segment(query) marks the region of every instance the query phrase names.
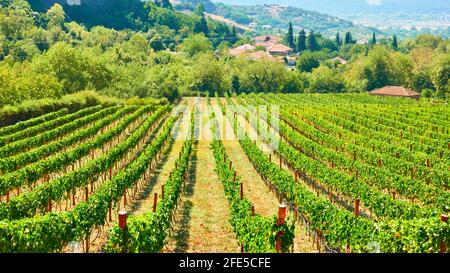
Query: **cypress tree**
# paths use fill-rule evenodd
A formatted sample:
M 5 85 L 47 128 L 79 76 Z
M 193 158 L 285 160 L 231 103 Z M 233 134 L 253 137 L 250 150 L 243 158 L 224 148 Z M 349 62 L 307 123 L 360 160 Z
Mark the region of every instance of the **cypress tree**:
M 234 75 L 233 74 L 232 79 L 231 91 L 236 93 L 239 94 L 240 94 L 240 82 L 239 77 L 238 75 Z
M 195 14 L 198 16 L 203 16 L 205 11 L 205 8 L 203 3 L 199 3 L 196 7 L 194 11 L 194 15 Z
M 289 25 L 289 27 L 286 40 L 287 40 L 288 46 L 294 49 L 295 51 L 295 46 L 293 30 L 292 22 L 290 22 Z
M 302 51 L 306 50 L 306 34 L 304 30 L 302 29 L 299 33 L 297 43 L 297 51 L 300 52 L 304 52 Z
M 346 32 L 345 37 L 344 43 L 346 44 L 350 44 L 354 43 L 352 36 L 350 32 Z
M 194 30 L 195 33 L 204 33 L 207 37 L 209 33 L 209 30 L 207 22 L 204 16 L 200 18 L 200 20 L 195 23 Z
M 377 42 L 376 38 L 376 34 L 374 33 L 373 32 L 372 40 L 370 42 L 371 45 L 375 45 Z
M 392 46 L 396 51 L 398 48 L 398 41 L 396 35 L 393 36 Z
M 313 33 L 312 29 L 307 38 L 307 49 L 311 50 L 312 51 L 318 50 L 317 49 L 317 44 L 314 32 Z
M 342 39 L 340 38 L 340 34 L 341 33 L 337 32 L 335 40 L 335 42 L 338 47 L 342 45 Z

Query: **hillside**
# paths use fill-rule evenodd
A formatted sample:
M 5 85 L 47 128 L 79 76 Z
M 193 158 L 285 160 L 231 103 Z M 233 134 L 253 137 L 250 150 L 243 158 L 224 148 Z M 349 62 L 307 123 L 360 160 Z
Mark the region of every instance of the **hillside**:
M 435 0 L 431 1 L 413 0 L 312 0 L 249 0 L 244 2 L 237 0 L 214 0 L 214 2 L 219 2 L 231 5 L 250 5 L 277 4 L 291 6 L 314 11 L 339 17 L 364 26 L 376 27 L 383 30 L 407 30 L 404 36 L 413 36 L 419 32 L 429 32 L 447 36 L 450 35 L 450 1 L 446 0 Z
M 174 4 L 175 8 L 180 9 L 193 8 L 200 2 L 204 3 L 206 11 L 226 18 L 240 24 L 250 26 L 256 33 L 265 34 L 284 32 L 287 30 L 289 22 L 292 21 L 295 30 L 305 29 L 320 32 L 325 36 L 333 37 L 338 32 L 352 31 L 358 38 L 370 36 L 373 32 L 382 33 L 378 29 L 356 25 L 350 21 L 317 12 L 290 6 L 283 6 L 275 4 L 271 5 L 248 5 L 248 2 L 237 5 L 231 5 L 220 3 L 214 3 L 214 8 L 211 7 L 212 2 L 208 0 L 200 0 L 192 1 L 182 0 L 181 2 L 177 1 L 172 1 L 173 3 L 177 2 L 181 5 Z
M 341 19 L 340 18 L 298 8 L 276 5 L 239 6 L 229 6 L 222 4 L 217 4 L 217 14 L 236 19 L 239 23 L 241 13 L 246 14 L 252 22 L 255 30 L 261 33 L 271 33 L 284 32 L 288 27 L 289 21 L 293 23 L 294 30 L 298 31 L 301 29 L 313 30 L 317 32 L 321 32 L 324 36 L 333 37 L 339 30 L 340 32 L 351 31 L 357 37 L 366 37 L 373 32 L 380 33 L 377 29 L 360 26 L 354 24 L 350 21 Z M 233 18 L 235 13 L 239 14 L 237 18 Z

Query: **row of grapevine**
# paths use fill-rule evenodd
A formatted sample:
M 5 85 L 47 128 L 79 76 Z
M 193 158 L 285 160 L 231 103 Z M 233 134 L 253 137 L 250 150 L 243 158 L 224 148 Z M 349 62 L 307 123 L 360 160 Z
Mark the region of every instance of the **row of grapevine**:
M 9 190 L 24 186 L 32 186 L 40 179 L 46 175 L 56 171 L 65 170 L 67 166 L 74 163 L 81 158 L 88 155 L 92 149 L 101 148 L 105 143 L 121 133 L 125 128 L 143 114 L 150 111 L 153 108 L 149 107 L 147 108 L 142 108 L 126 118 L 116 127 L 90 141 L 84 143 L 67 152 L 54 154 L 36 162 L 27 165 L 19 170 L 8 173 L 0 177 L 0 194 L 3 195 L 7 194 Z
M 394 165 L 392 161 L 374 154 L 370 151 L 366 151 L 352 147 L 349 149 L 354 151 L 354 158 L 346 156 L 341 153 L 329 148 L 325 145 L 321 145 L 305 137 L 304 135 L 308 128 L 302 128 L 301 133 L 297 132 L 298 119 L 293 118 L 289 118 L 289 123 L 295 130 L 292 129 L 282 121 L 280 124 L 280 134 L 287 139 L 292 146 L 303 153 L 313 157 L 320 161 L 326 165 L 331 165 L 341 170 L 342 173 L 352 172 L 356 179 L 362 179 L 366 184 L 372 185 L 381 190 L 393 191 L 401 195 L 412 199 L 417 198 L 426 204 L 442 210 L 449 206 L 450 194 L 436 187 L 431 187 L 421 181 L 414 180 L 406 176 L 406 177 L 392 173 L 390 168 L 386 167 L 392 164 L 394 168 L 400 169 L 404 166 L 399 161 Z M 333 139 L 324 134 L 316 131 L 317 139 L 323 140 L 332 147 L 346 148 L 347 144 L 339 139 Z M 373 164 L 367 164 L 366 162 L 372 160 Z M 377 161 L 384 166 L 377 166 Z M 410 173 L 408 168 L 406 174 Z M 355 176 L 357 171 L 358 177 Z M 306 135 L 310 135 L 309 131 Z
M 377 117 L 385 118 L 387 123 L 392 124 L 395 128 L 399 128 L 408 132 L 410 127 L 419 135 L 423 132 L 434 132 L 448 136 L 448 128 L 446 128 L 446 122 L 440 115 L 434 116 L 431 113 L 421 110 L 430 109 L 432 105 L 427 105 L 426 108 L 418 109 L 414 109 L 414 107 L 409 106 L 405 108 L 398 108 L 386 107 L 381 104 L 372 104 L 370 107 L 360 102 L 360 98 L 355 97 L 350 103 L 352 103 L 352 111 L 360 111 L 369 114 L 377 113 Z M 344 102 L 343 98 L 349 99 L 348 95 L 341 97 L 336 97 L 336 101 L 345 103 Z M 422 116 L 422 112 L 428 115 Z
M 111 230 L 109 234 L 109 239 L 106 248 L 106 252 L 127 253 L 159 253 L 165 244 L 170 229 L 172 225 L 173 214 L 177 207 L 183 190 L 187 175 L 189 165 L 189 161 L 192 150 L 195 121 L 194 111 L 191 116 L 189 135 L 188 139 L 184 142 L 181 153 L 175 163 L 175 167 L 171 173 L 169 179 L 164 185 L 164 195 L 158 204 L 155 212 L 150 212 L 138 217 L 130 217 L 127 221 L 126 227 L 122 229 L 116 224 Z
M 83 126 L 86 126 L 100 118 L 102 118 L 115 112 L 121 108 L 118 106 L 116 107 L 110 107 L 92 114 L 81 119 L 76 120 L 68 123 L 63 126 L 55 128 L 32 137 L 24 138 L 15 142 L 8 144 L 4 146 L 0 147 L 0 156 L 5 157 L 9 157 L 22 152 L 27 151 L 33 148 L 41 146 L 53 140 L 72 132 L 74 130 Z
M 335 148 L 341 148 L 335 142 L 336 137 L 341 138 L 346 138 L 350 143 L 352 139 L 354 143 L 349 149 L 353 149 L 352 154 L 357 149 L 367 148 L 371 147 L 373 152 L 377 151 L 384 155 L 397 158 L 398 159 L 402 158 L 407 162 L 411 162 L 412 166 L 407 170 L 403 169 L 403 171 L 410 172 L 414 167 L 414 176 L 421 175 L 426 175 L 430 173 L 428 170 L 432 171 L 435 176 L 428 176 L 427 179 L 438 186 L 442 186 L 442 181 L 447 181 L 444 177 L 449 174 L 444 170 L 448 167 L 444 163 L 448 161 L 438 158 L 441 157 L 445 158 L 446 152 L 441 150 L 439 157 L 433 157 L 417 152 L 410 152 L 411 147 L 407 149 L 400 147 L 397 142 L 394 144 L 386 143 L 386 139 L 390 139 L 391 135 L 373 131 L 371 128 L 362 127 L 357 131 L 352 130 L 355 124 L 347 120 L 340 120 L 330 112 L 322 118 L 316 115 L 307 114 L 310 112 L 314 112 L 317 110 L 305 109 L 300 113 L 292 108 L 286 109 L 292 112 L 296 115 L 301 117 L 303 122 L 312 121 L 308 123 L 322 130 L 329 128 L 325 133 L 335 136 L 333 140 L 327 141 Z M 346 128 L 344 129 L 337 126 L 329 127 L 329 124 L 335 124 Z M 428 168 L 424 169 L 425 163 L 431 161 Z M 358 158 L 364 158 L 364 156 L 358 156 Z M 345 136 L 350 133 L 352 136 Z M 376 161 L 383 158 L 379 158 L 374 161 Z
M 382 132 L 378 126 L 378 122 L 373 120 L 366 120 L 363 124 L 354 122 L 343 118 L 338 115 L 337 111 L 344 111 L 339 109 L 341 106 L 330 101 L 330 98 L 324 98 L 322 104 L 315 101 L 308 101 L 297 99 L 293 96 L 286 95 L 282 96 L 277 96 L 270 94 L 266 97 L 263 98 L 271 103 L 281 105 L 282 107 L 289 106 L 296 108 L 300 107 L 303 108 L 307 107 L 308 110 L 313 109 L 313 112 L 318 111 L 324 113 L 324 117 L 333 122 L 339 121 L 344 124 L 337 123 L 345 129 L 360 134 L 370 134 L 370 137 L 387 143 L 388 145 L 393 144 L 425 153 L 428 151 L 434 151 L 434 147 L 425 143 L 414 140 L 403 140 L 400 134 L 394 135 L 390 132 Z M 440 150 L 438 149 L 437 153 L 428 155 L 438 158 Z
M 307 189 L 300 183 L 287 171 L 280 169 L 278 165 L 271 162 L 267 155 L 262 152 L 257 145 L 246 137 L 241 142 L 245 152 L 259 172 L 271 182 L 277 190 L 283 194 L 287 201 L 294 205 L 305 219 L 307 224 L 323 236 L 328 245 L 333 248 L 344 249 L 348 245 L 354 252 L 364 252 L 373 251 L 372 246 L 377 244 L 382 252 L 439 252 L 443 243 L 447 243 L 450 233 L 450 224 L 440 221 L 439 217 L 425 218 L 420 218 L 412 220 L 390 220 L 374 221 L 360 217 L 355 217 L 350 211 L 339 209 L 327 199 L 319 197 Z M 269 134 L 262 139 L 274 138 Z M 291 160 L 299 160 L 294 156 Z
M 444 161 L 431 162 L 429 157 L 422 157 L 422 160 L 414 162 L 401 158 L 400 154 L 391 154 L 386 152 L 382 147 L 387 145 L 380 141 L 372 141 L 369 137 L 344 130 L 337 126 L 316 117 L 308 117 L 308 120 L 313 122 L 315 126 L 320 126 L 320 131 L 315 134 L 329 146 L 333 148 L 344 150 L 349 156 L 355 156 L 363 159 L 375 167 L 381 159 L 384 167 L 389 168 L 391 172 L 396 172 L 403 176 L 410 177 L 412 168 L 414 172 L 413 179 L 420 179 L 438 186 L 446 186 L 441 182 L 449 180 L 449 175 L 446 171 L 446 165 Z M 282 117 L 289 123 L 295 123 L 301 125 L 302 123 L 299 119 L 298 111 L 291 111 L 291 113 L 285 112 L 287 114 Z M 308 135 L 311 137 L 317 137 L 310 134 Z M 357 142 L 357 144 L 352 143 L 352 140 Z M 320 136 L 326 134 L 325 138 Z
M 121 142 L 106 153 L 94 160 L 89 161 L 86 165 L 79 169 L 68 173 L 61 177 L 35 187 L 32 191 L 27 192 L 13 198 L 7 203 L 0 203 L 0 219 L 18 219 L 34 216 L 39 210 L 46 211 L 49 199 L 53 201 L 58 201 L 64 198 L 75 189 L 89 184 L 93 177 L 107 171 L 111 168 L 132 148 L 141 141 L 158 119 L 170 110 L 170 106 L 165 106 L 160 108 L 150 117 L 135 131 L 126 140 Z M 151 108 L 143 107 L 134 114 L 128 117 L 120 124 L 109 132 L 96 138 L 93 143 L 86 142 L 76 148 L 80 153 L 89 154 L 90 149 L 97 147 L 101 147 L 105 142 L 121 132 L 135 119 Z M 60 165 L 63 167 L 70 163 L 67 161 Z
M 4 158 L 0 159 L 0 171 L 4 173 L 15 171 L 24 166 L 42 159 L 56 152 L 59 152 L 83 141 L 90 137 L 94 136 L 99 133 L 100 130 L 133 111 L 137 110 L 137 107 L 133 106 L 123 108 L 111 115 L 110 111 L 101 111 L 85 118 L 89 120 L 89 122 L 93 122 L 92 126 L 71 132 L 68 136 L 52 142 L 42 145 L 37 148 L 16 155 L 8 158 Z M 79 121 L 75 121 L 75 124 L 79 122 L 79 126 L 83 126 L 86 122 Z
M 315 174 L 310 176 L 314 177 L 331 187 L 336 187 L 342 193 L 353 198 L 360 196 L 370 196 L 362 199 L 363 203 L 369 204 L 373 211 L 377 215 L 385 215 L 391 217 L 422 217 L 425 215 L 437 214 L 448 209 L 450 199 L 448 193 L 437 188 L 431 188 L 412 180 L 405 179 L 402 177 L 394 175 L 380 168 L 373 167 L 348 158 L 333 150 L 325 148 L 303 136 L 309 130 L 306 126 L 302 126 L 302 135 L 293 130 L 282 121 L 280 125 L 280 131 L 283 137 L 288 141 L 290 145 L 281 145 L 279 150 L 292 155 L 296 160 L 289 163 L 304 173 Z M 422 209 L 416 205 L 410 205 L 409 202 L 398 202 L 387 196 L 382 192 L 378 192 L 373 190 L 365 184 L 372 185 L 381 190 L 388 189 L 394 189 L 401 194 L 414 198 L 418 197 L 432 206 L 437 210 L 420 213 Z M 294 118 L 290 118 L 288 123 L 296 128 L 297 124 L 301 125 L 299 121 Z M 321 141 L 328 136 L 317 131 L 315 133 L 322 136 Z M 339 143 L 339 140 L 335 139 L 328 141 L 331 143 Z M 341 171 L 331 169 L 335 167 L 341 168 Z M 352 176 L 346 174 L 346 172 L 353 172 Z M 366 159 L 371 156 L 368 154 L 364 154 Z M 328 183 L 329 177 L 335 178 Z M 363 183 L 356 181 L 361 179 Z M 320 162 L 316 164 L 313 160 Z M 326 166 L 331 164 L 332 168 Z
M 224 187 L 225 194 L 230 205 L 231 218 L 230 221 L 236 234 L 236 238 L 241 243 L 243 252 L 258 253 L 272 253 L 276 251 L 276 243 L 278 234 L 283 234 L 280 238 L 282 252 L 288 252 L 292 251 L 295 225 L 294 221 L 289 220 L 282 225 L 277 226 L 277 215 L 268 218 L 258 215 L 252 215 L 252 203 L 242 195 L 240 179 L 233 167 L 231 162 L 227 155 L 222 142 L 217 136 L 219 126 L 214 111 L 210 106 L 211 117 L 213 124 L 211 128 L 215 137 L 210 145 L 213 152 L 216 163 L 216 171 Z M 224 115 L 226 107 L 220 102 L 220 109 Z M 234 128 L 236 135 L 239 128 Z
M 325 113 L 329 116 L 335 118 L 339 118 L 351 123 L 349 127 L 345 127 L 351 130 L 368 128 L 374 133 L 373 136 L 376 137 L 381 133 L 380 140 L 389 142 L 397 145 L 400 143 L 407 147 L 411 145 L 413 146 L 414 150 L 423 152 L 436 157 L 439 158 L 439 153 L 442 151 L 445 140 L 435 143 L 429 143 L 435 141 L 424 138 L 422 135 L 415 137 L 411 137 L 407 139 L 403 137 L 401 131 L 394 135 L 393 132 L 397 131 L 395 128 L 386 126 L 380 123 L 380 120 L 375 115 L 372 119 L 367 117 L 363 114 L 356 113 L 350 114 L 345 111 L 348 111 L 344 106 L 335 106 L 330 102 L 323 107 L 317 107 L 319 102 L 320 101 L 312 101 L 307 103 L 313 108 L 315 108 Z M 292 106 L 298 106 L 300 101 L 293 96 L 284 96 L 292 101 Z M 407 132 L 404 132 L 403 135 L 406 136 Z M 324 103 L 323 99 L 321 103 Z M 280 98 L 280 100 L 284 100 Z
M 53 112 L 48 113 L 44 115 L 34 118 L 16 123 L 16 124 L 0 128 L 0 136 L 4 136 L 15 133 L 30 127 L 49 121 L 60 117 L 68 114 L 69 110 L 67 108 L 63 108 L 63 109 Z
M 112 205 L 123 197 L 127 189 L 132 187 L 144 179 L 144 174 L 148 174 L 151 171 L 149 167 L 156 156 L 159 152 L 169 136 L 175 119 L 171 117 L 158 136 L 129 164 L 122 170 L 117 173 L 111 180 L 104 183 L 89 197 L 88 201 L 80 203 L 72 210 L 68 212 L 50 213 L 32 218 L 27 218 L 11 221 L 0 221 L 0 252 L 58 252 L 71 241 L 76 241 L 85 238 L 89 238 L 93 228 L 105 225 L 108 213 Z M 135 132 L 127 141 L 134 146 L 140 141 L 140 136 L 145 135 L 150 126 L 145 126 L 151 124 L 154 116 L 152 116 L 144 125 L 140 127 L 139 132 Z M 170 109 L 170 106 L 161 107 L 159 111 L 166 111 Z
M 67 123 L 86 116 L 101 110 L 104 106 L 99 105 L 92 107 L 83 109 L 77 112 L 60 117 L 37 125 L 20 131 L 10 135 L 0 137 L 0 146 L 2 146 L 19 140 L 23 140 L 29 137 L 35 136 L 35 135 L 58 127 Z

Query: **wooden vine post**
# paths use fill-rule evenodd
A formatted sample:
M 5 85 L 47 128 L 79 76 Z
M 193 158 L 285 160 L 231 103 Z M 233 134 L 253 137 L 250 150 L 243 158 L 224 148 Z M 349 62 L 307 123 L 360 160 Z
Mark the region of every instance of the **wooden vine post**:
M 165 194 L 164 188 L 165 186 L 163 183 L 162 187 L 162 191 L 161 196 L 162 200 L 164 200 Z
M 153 208 L 153 212 L 156 212 L 157 203 L 158 195 L 157 193 L 154 193 L 154 197 Z
M 85 200 L 87 203 L 89 196 L 89 191 L 88 186 L 85 186 Z
M 255 216 L 255 208 L 253 204 L 252 207 L 252 216 Z
M 90 236 L 89 232 L 86 236 L 85 241 L 85 252 L 88 253 L 89 253 L 90 245 Z
M 277 226 L 279 227 L 285 224 L 286 212 L 286 205 L 282 204 L 279 207 L 278 213 Z M 282 243 L 281 238 L 284 234 L 283 230 L 277 233 L 276 248 L 276 252 L 279 253 L 281 252 L 282 248 Z
M 119 227 L 121 230 L 125 230 L 127 226 L 127 212 L 125 211 L 120 211 L 119 214 Z
M 240 199 L 243 200 L 243 184 L 241 181 L 240 186 Z
M 442 253 L 446 253 L 447 251 L 447 242 L 443 241 L 442 240 L 440 247 L 440 252 Z M 448 223 L 448 215 L 442 214 L 441 217 L 441 221 L 445 223 Z
M 112 204 L 110 204 L 109 207 L 109 212 L 108 210 L 109 218 L 109 222 L 112 222 Z
M 359 209 L 360 203 L 360 199 L 355 199 L 354 208 L 354 213 L 355 217 L 358 217 L 359 215 Z
M 125 238 L 125 237 L 127 226 L 127 221 L 128 215 L 126 211 L 120 211 L 119 214 L 119 229 L 120 227 L 122 234 L 124 240 Z M 124 251 L 125 250 L 121 251 L 124 252 Z

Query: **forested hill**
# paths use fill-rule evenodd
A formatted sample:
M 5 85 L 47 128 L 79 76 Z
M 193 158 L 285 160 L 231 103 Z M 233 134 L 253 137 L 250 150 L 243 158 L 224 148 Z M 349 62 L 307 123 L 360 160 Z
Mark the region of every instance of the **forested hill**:
M 89 27 L 97 25 L 118 29 L 133 28 L 141 26 L 145 20 L 147 13 L 143 1 L 139 0 L 27 0 L 35 11 L 44 12 L 54 4 L 57 3 L 63 6 L 65 13 L 70 20 L 80 22 Z

